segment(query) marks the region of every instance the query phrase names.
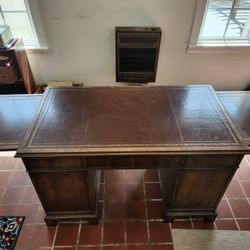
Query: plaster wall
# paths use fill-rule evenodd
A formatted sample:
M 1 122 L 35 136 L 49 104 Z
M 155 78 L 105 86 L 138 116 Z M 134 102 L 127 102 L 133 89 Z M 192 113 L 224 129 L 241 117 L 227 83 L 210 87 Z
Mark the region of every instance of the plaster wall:
M 89 85 L 118 85 L 115 81 L 115 26 L 159 26 L 162 30 L 162 36 L 156 83 L 151 84 L 164 84 L 168 85 L 179 84 L 197 84 L 210 83 L 217 89 L 243 89 L 250 80 L 250 53 L 216 54 L 187 54 L 186 51 L 191 32 L 196 0 L 128 0 L 124 1 L 116 0 L 37 0 L 40 12 L 41 19 L 50 52 L 49 54 L 29 54 L 30 63 L 37 83 L 41 84 L 50 80 L 71 80 Z

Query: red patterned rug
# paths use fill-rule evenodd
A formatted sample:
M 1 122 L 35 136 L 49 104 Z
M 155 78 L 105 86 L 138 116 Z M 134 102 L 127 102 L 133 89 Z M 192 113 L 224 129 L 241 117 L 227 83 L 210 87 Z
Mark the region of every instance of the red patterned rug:
M 15 246 L 17 239 L 21 230 L 22 225 L 25 218 L 26 217 L 16 217 L 12 216 L 6 217 L 1 217 L 0 215 L 0 250 L 13 250 Z

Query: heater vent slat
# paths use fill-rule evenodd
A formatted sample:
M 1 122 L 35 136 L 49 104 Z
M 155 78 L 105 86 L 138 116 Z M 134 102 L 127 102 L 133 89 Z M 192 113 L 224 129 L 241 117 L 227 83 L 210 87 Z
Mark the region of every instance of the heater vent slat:
M 157 37 L 150 37 L 146 36 L 136 37 L 137 36 L 131 37 L 125 36 L 121 36 L 120 39 L 120 43 L 125 43 L 142 44 L 153 44 L 157 43 L 158 40 Z
M 130 82 L 139 83 L 155 82 L 160 43 L 161 36 L 161 32 L 160 28 L 154 27 L 117 27 L 116 30 L 116 82 Z

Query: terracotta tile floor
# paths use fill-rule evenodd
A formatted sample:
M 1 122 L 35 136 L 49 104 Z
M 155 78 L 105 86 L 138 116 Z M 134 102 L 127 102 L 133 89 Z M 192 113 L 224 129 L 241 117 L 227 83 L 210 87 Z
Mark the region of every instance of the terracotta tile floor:
M 0 156 L 0 215 L 25 215 L 26 219 L 17 243 L 16 249 L 56 249 L 61 250 L 65 249 L 92 250 L 168 250 L 173 249 L 171 230 L 173 228 L 182 228 L 205 229 L 217 230 L 221 229 L 228 230 L 250 230 L 250 156 L 245 157 L 218 207 L 218 217 L 214 223 L 205 223 L 201 220 L 179 220 L 171 224 L 163 223 L 162 217 L 163 213 L 163 205 L 157 172 L 150 170 L 132 170 L 106 171 L 102 173 L 102 181 L 100 189 L 100 223 L 95 226 L 75 222 L 69 223 L 61 223 L 54 227 L 47 227 L 43 220 L 44 212 L 38 198 L 21 161 L 12 157 Z

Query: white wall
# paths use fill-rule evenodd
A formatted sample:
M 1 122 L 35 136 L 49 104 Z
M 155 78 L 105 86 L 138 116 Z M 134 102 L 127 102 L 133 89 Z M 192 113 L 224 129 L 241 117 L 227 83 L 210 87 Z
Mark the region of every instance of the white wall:
M 242 89 L 250 80 L 250 53 L 230 54 L 187 54 L 186 50 L 190 35 L 195 8 L 196 0 L 96 0 L 38 0 L 42 20 L 48 45 L 52 51 L 47 55 L 29 54 L 30 63 L 36 80 L 40 84 L 50 80 L 71 80 L 88 84 L 115 85 L 115 79 L 115 26 L 159 26 L 162 30 L 162 36 L 156 84 L 172 84 L 210 83 L 217 89 Z

